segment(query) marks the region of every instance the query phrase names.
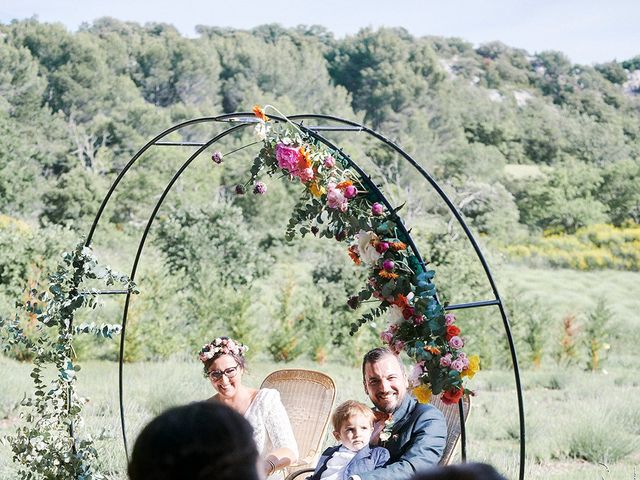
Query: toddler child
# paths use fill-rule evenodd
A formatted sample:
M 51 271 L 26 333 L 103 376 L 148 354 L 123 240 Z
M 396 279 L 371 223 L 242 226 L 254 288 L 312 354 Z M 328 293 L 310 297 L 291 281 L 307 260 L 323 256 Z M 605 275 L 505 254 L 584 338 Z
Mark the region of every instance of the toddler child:
M 314 473 L 308 480 L 347 480 L 350 476 L 371 471 L 384 465 L 389 460 L 389 452 L 383 447 L 370 447 L 369 442 L 372 434 L 375 418 L 372 410 L 367 406 L 359 402 L 350 400 L 339 405 L 332 416 L 333 435 L 341 444 L 325 450 L 320 458 Z

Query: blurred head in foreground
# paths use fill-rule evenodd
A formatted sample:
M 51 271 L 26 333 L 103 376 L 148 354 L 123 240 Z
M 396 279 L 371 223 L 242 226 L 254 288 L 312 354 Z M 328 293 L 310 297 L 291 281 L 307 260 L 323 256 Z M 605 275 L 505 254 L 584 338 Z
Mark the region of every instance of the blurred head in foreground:
M 180 479 L 201 480 L 235 480 L 239 479 L 258 480 L 262 478 L 258 473 L 258 453 L 253 439 L 251 426 L 241 415 L 230 408 L 218 403 L 210 402 L 199 402 L 169 409 L 154 419 L 142 430 L 135 443 L 128 468 L 128 473 L 131 480 L 176 480 Z
M 490 465 L 482 463 L 467 463 L 465 464 L 451 465 L 429 469 L 416 474 L 411 480 L 506 480 L 506 478 L 499 473 Z

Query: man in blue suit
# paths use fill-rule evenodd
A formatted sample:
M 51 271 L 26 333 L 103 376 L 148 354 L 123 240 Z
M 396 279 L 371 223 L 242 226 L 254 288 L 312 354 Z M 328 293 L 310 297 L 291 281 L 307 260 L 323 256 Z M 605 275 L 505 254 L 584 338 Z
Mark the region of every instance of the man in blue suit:
M 386 348 L 376 348 L 365 355 L 363 362 L 363 379 L 365 391 L 379 412 L 391 415 L 390 421 L 380 437 L 381 441 L 380 445 L 388 449 L 390 454 L 390 459 L 384 466 L 373 471 L 351 476 L 351 480 L 408 480 L 418 471 L 437 464 L 443 453 L 446 444 L 447 428 L 443 414 L 436 408 L 431 405 L 418 403 L 414 397 L 407 393 L 408 383 L 399 357 Z

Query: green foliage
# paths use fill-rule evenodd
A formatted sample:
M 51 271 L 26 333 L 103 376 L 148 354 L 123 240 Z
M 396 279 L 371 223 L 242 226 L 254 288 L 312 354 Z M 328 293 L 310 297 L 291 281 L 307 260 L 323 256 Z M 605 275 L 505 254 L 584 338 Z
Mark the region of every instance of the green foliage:
M 96 469 L 97 452 L 90 437 L 81 438 L 78 431 L 82 426 L 81 412 L 86 401 L 76 393 L 77 374 L 81 366 L 74 362 L 73 337 L 79 334 L 87 334 L 107 338 L 119 333 L 119 326 L 106 324 L 102 325 L 88 324 L 74 325 L 75 312 L 82 308 L 96 308 L 97 295 L 83 283 L 86 279 L 101 280 L 105 285 L 122 284 L 132 292 L 135 286 L 124 276 L 113 272 L 110 268 L 99 265 L 89 249 L 80 244 L 71 252 L 64 253 L 62 261 L 50 276 L 47 290 L 41 291 L 32 288 L 26 301 L 20 305 L 23 319 L 18 314 L 13 322 L 0 321 L 3 328 L 3 346 L 6 350 L 18 344 L 31 351 L 34 365 L 30 375 L 33 380 L 33 393 L 21 402 L 25 424 L 17 428 L 15 435 L 9 437 L 15 461 L 18 465 L 18 477 L 22 479 L 74 478 L 95 479 L 105 478 Z M 25 334 L 24 321 L 35 321 L 36 326 L 31 337 Z M 51 378 L 52 369 L 55 375 Z
M 190 207 L 175 211 L 162 218 L 159 226 L 155 243 L 163 253 L 167 264 L 171 273 L 185 273 L 191 281 L 195 282 L 204 275 L 214 278 L 215 282 L 223 286 L 246 285 L 265 274 L 272 260 L 260 249 L 260 237 L 251 232 L 243 218 L 242 210 L 232 205 L 222 201 L 210 203 L 207 209 Z
M 571 268 L 583 271 L 588 270 L 616 269 L 621 270 L 638 271 L 640 267 L 640 227 L 633 225 L 621 229 L 610 225 L 593 225 L 576 230 L 574 235 L 560 234 L 549 234 L 529 244 L 515 244 L 504 247 L 504 251 L 514 259 L 523 259 L 531 263 L 546 263 L 555 267 Z
M 611 320 L 612 314 L 605 299 L 600 297 L 594 309 L 588 312 L 584 327 L 584 340 L 588 355 L 587 368 L 592 371 L 598 371 L 601 367 L 601 363 L 603 360 L 603 356 L 610 347 L 608 343 L 611 333 Z

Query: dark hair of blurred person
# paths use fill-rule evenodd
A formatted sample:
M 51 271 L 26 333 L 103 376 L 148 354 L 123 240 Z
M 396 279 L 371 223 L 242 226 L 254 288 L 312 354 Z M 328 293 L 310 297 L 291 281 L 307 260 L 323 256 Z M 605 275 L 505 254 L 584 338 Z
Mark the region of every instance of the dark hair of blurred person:
M 262 478 L 258 472 L 258 452 L 253 440 L 253 434 L 251 426 L 241 415 L 225 405 L 211 402 L 199 402 L 172 408 L 153 419 L 141 432 L 135 442 L 128 467 L 128 473 L 131 480 L 235 480 L 239 479 L 258 480 Z
M 482 463 L 466 463 L 432 468 L 418 473 L 411 480 L 506 480 L 506 477 L 502 476 L 495 468 L 490 465 Z

